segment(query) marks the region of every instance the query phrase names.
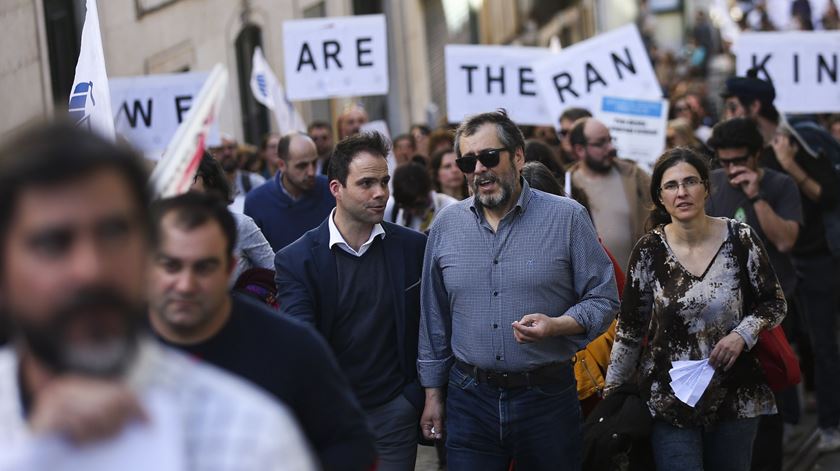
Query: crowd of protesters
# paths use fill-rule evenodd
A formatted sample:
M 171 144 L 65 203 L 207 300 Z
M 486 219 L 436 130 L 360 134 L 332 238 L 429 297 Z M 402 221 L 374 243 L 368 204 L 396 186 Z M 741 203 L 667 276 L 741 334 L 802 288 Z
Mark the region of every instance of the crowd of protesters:
M 820 453 L 840 451 L 840 357 L 837 332 L 840 277 L 840 119 L 836 116 L 783 116 L 774 105 L 777 90 L 752 72 L 712 88 L 706 78 L 720 41 L 700 14 L 691 38 L 692 52 L 680 59 L 651 52 L 671 104 L 665 151 L 650 169 L 619 155 L 608 127 L 584 108 L 568 108 L 550 127 L 517 126 L 502 109 L 475 115 L 454 126 L 413 125 L 389 138 L 363 129 L 370 117 L 359 104 L 344 108 L 334 124 L 312 121 L 306 133 L 268 134 L 258 146 L 243 145 L 227 134 L 202 157 L 190 193 L 150 203 L 145 169 L 134 152 L 60 122 L 33 128 L 3 144 L 0 154 L 0 343 L 0 445 L 21 443 L 31 434 L 58 434 L 78 444 L 107 440 L 133 421 L 154 421 L 150 392 L 168 397 L 184 439 L 177 445 L 188 469 L 414 470 L 418 443 L 437 446 L 440 463 L 453 470 L 660 469 L 778 470 L 804 407 L 817 410 Z M 771 389 L 753 349 L 762 333 L 781 324 L 797 350 L 804 374 L 804 388 Z M 673 361 L 707 360 L 715 375 L 696 404 L 688 405 L 670 386 Z M 615 445 L 616 430 L 635 445 Z M 836 9 L 823 22 L 837 26 Z

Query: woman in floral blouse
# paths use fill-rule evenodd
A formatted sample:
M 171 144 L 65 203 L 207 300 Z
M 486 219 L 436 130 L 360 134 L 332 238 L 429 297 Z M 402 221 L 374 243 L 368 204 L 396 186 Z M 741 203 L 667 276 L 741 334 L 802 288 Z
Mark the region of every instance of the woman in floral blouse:
M 654 419 L 651 441 L 658 470 L 748 470 L 759 416 L 777 412 L 773 396 L 766 383 L 759 363 L 751 351 L 761 331 L 778 325 L 786 314 L 785 300 L 762 243 L 748 226 L 732 220 L 706 216 L 704 206 L 709 194 L 708 170 L 702 157 L 688 148 L 675 148 L 660 156 L 652 176 L 650 195 L 656 207 L 651 217 L 655 227 L 639 240 L 632 252 L 618 324 L 617 334 L 606 379 L 606 393 L 625 383 L 636 381 Z M 710 384 L 694 407 L 680 401 L 670 387 L 672 361 L 708 359 L 715 372 Z

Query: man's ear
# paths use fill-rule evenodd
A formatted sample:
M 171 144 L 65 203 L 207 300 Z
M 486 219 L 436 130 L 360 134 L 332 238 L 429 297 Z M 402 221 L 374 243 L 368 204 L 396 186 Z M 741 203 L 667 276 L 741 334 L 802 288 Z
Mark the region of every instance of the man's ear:
M 329 181 L 329 187 L 330 191 L 334 198 L 338 198 L 339 193 L 342 186 L 340 182 L 336 179 L 334 179 Z

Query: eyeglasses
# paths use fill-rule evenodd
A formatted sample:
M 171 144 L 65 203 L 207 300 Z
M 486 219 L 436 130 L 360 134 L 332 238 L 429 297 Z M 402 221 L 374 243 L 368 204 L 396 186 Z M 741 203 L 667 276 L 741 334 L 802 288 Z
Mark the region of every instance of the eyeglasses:
M 669 181 L 664 184 L 661 188 L 661 192 L 672 193 L 676 193 L 681 186 L 685 188 L 688 192 L 704 181 L 698 177 L 691 176 L 685 179 L 681 182 L 673 181 Z
M 456 164 L 461 171 L 466 174 L 474 173 L 477 162 L 481 162 L 482 165 L 487 168 L 492 168 L 498 165 L 500 160 L 500 153 L 507 150 L 506 148 L 497 148 L 495 149 L 488 149 L 475 153 L 466 154 L 455 160 Z
M 614 144 L 615 142 L 615 138 L 611 137 L 607 137 L 606 139 L 601 140 L 597 142 L 587 142 L 587 145 L 590 146 L 594 147 L 603 148 L 610 144 Z
M 746 155 L 727 159 L 722 159 L 718 157 L 716 160 L 721 167 L 725 168 L 732 165 L 739 166 L 744 166 L 748 161 L 751 155 L 747 154 Z

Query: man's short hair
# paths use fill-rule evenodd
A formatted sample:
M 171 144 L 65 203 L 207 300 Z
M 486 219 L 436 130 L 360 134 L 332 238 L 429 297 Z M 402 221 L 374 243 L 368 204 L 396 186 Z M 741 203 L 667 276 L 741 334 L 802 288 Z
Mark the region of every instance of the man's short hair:
M 230 183 L 228 181 L 221 164 L 206 151 L 205 151 L 197 169 L 195 179 L 201 178 L 204 187 L 206 191 L 214 194 L 222 199 L 229 205 L 232 201 L 232 191 Z
M 394 199 L 399 205 L 404 207 L 413 205 L 419 197 L 427 195 L 432 191 L 432 181 L 428 171 L 424 165 L 414 162 L 409 163 L 398 167 L 394 172 L 393 180 L 394 194 Z
M 574 122 L 582 118 L 591 118 L 592 116 L 591 112 L 584 108 L 572 107 L 573 108 L 568 108 L 562 113 L 560 117 L 560 121 L 567 120 Z
M 330 131 L 332 131 L 330 124 L 324 121 L 318 120 L 317 120 L 310 123 L 307 128 L 307 133 L 311 133 L 313 129 L 326 129 Z
M 757 124 L 753 119 L 740 117 L 720 122 L 713 127 L 712 134 L 707 143 L 709 147 L 716 151 L 723 149 L 747 148 L 750 155 L 754 155 L 763 148 L 764 141 Z
M 156 249 L 160 247 L 163 240 L 162 227 L 162 220 L 170 213 L 175 213 L 175 226 L 186 231 L 190 231 L 212 221 L 216 222 L 220 227 L 226 239 L 226 248 L 228 256 L 232 256 L 236 245 L 237 229 L 236 223 L 226 204 L 218 198 L 210 194 L 195 192 L 188 192 L 177 196 L 156 201 L 152 205 L 152 219 L 154 231 L 153 243 Z
M 328 176 L 329 181 L 338 180 L 342 186 L 346 186 L 349 172 L 349 167 L 353 159 L 361 152 L 367 152 L 376 156 L 381 156 L 384 160 L 390 151 L 389 145 L 384 137 L 379 132 L 367 132 L 350 136 L 341 140 L 335 147 L 329 161 Z
M 569 139 L 572 146 L 579 145 L 585 146 L 587 143 L 587 139 L 585 133 L 585 126 L 591 117 L 583 117 L 576 120 L 573 125 L 569 133 Z
M 269 132 L 264 134 L 261 140 L 260 148 L 258 148 L 262 151 L 268 150 L 267 149 L 269 145 L 271 138 L 279 135 L 278 134 L 274 132 Z
M 29 128 L 12 137 L 0 149 L 0 241 L 6 237 L 15 212 L 18 198 L 27 189 L 33 187 L 50 187 L 82 179 L 102 170 L 113 170 L 123 177 L 140 213 L 145 229 L 150 229 L 147 210 L 150 199 L 148 184 L 148 174 L 140 156 L 127 146 L 110 142 L 96 134 L 76 127 L 70 122 L 58 121 Z
M 456 156 L 461 158 L 460 145 L 460 139 L 465 136 L 468 137 L 474 135 L 483 124 L 495 124 L 498 140 L 511 154 L 511 159 L 516 150 L 520 149 L 524 152 L 524 138 L 522 132 L 517 126 L 508 116 L 505 109 L 501 108 L 495 111 L 484 113 L 472 116 L 464 120 L 457 128 L 454 141 Z
M 277 157 L 285 162 L 288 162 L 290 156 L 289 151 L 293 138 L 298 137 L 302 137 L 307 139 L 305 140 L 312 140 L 307 134 L 295 131 L 282 136 L 278 142 L 277 151 Z

